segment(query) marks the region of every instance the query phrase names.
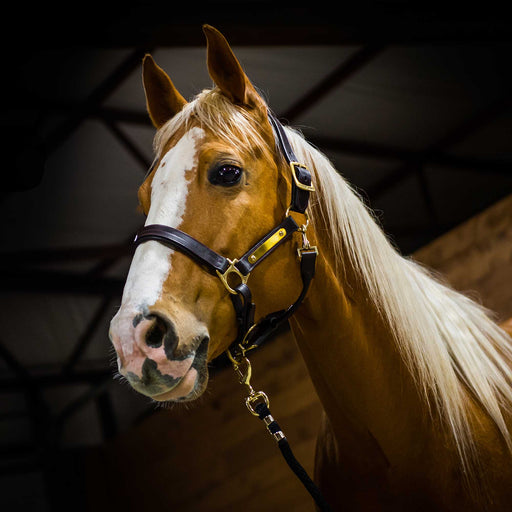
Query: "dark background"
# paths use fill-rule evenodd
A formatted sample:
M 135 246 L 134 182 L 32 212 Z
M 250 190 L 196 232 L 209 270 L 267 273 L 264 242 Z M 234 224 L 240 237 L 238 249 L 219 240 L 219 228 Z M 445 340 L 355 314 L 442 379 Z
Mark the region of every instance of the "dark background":
M 187 99 L 211 84 L 205 65 L 205 42 L 200 24 L 209 22 L 224 33 L 248 74 L 280 119 L 302 129 L 308 139 L 324 151 L 376 212 L 385 231 L 404 254 L 409 254 L 512 192 L 511 23 L 502 5 L 487 2 L 477 7 L 415 2 L 357 2 L 357 7 L 343 3 L 302 7 L 256 2 L 213 2 L 164 8 L 156 2 L 140 2 L 117 8 L 100 4 L 69 4 L 57 9 L 47 5 L 11 7 L 3 19 L 2 127 L 2 217 L 0 339 L 0 509 L 5 510 L 84 509 L 82 454 L 90 447 L 111 439 L 156 410 L 154 405 L 117 381 L 107 334 L 109 320 L 116 312 L 130 258 L 130 240 L 143 220 L 136 210 L 136 191 L 152 158 L 152 128 L 147 119 L 139 68 L 144 52 L 151 52 Z

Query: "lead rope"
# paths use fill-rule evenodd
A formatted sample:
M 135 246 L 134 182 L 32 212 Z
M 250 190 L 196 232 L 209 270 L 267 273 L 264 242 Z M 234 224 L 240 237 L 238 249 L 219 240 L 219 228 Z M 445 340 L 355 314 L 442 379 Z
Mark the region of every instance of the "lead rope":
M 246 351 L 242 349 L 239 354 L 233 355 L 229 350 L 227 353 L 232 363 L 240 383 L 246 387 L 249 394 L 245 399 L 245 403 L 250 413 L 263 421 L 268 431 L 276 442 L 287 464 L 307 490 L 315 502 L 321 512 L 331 512 L 332 510 L 321 493 L 319 489 L 296 458 L 293 453 L 288 441 L 281 428 L 277 422 L 270 413 L 268 396 L 262 391 L 255 391 L 251 384 L 252 370 L 251 364 L 246 355 Z

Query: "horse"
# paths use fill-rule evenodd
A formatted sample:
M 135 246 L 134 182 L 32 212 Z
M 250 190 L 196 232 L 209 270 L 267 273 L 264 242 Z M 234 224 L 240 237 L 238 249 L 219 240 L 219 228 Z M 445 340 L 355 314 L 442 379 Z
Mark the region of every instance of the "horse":
M 159 402 L 184 402 L 196 399 L 205 391 L 208 380 L 208 363 L 231 348 L 233 340 L 240 340 L 240 307 L 246 312 L 245 301 L 256 305 L 256 323 L 302 298 L 287 319 L 325 412 L 315 454 L 315 480 L 333 510 L 508 511 L 512 502 L 511 373 L 512 339 L 482 306 L 451 288 L 440 276 L 399 253 L 384 233 L 368 206 L 322 153 L 307 142 L 297 129 L 276 126 L 266 101 L 250 81 L 223 34 L 207 24 L 203 28 L 207 42 L 207 67 L 214 85 L 187 101 L 149 54 L 142 62 L 147 111 L 156 131 L 154 142 L 155 161 L 138 192 L 139 205 L 146 216 L 146 239 L 138 242 L 128 273 L 119 310 L 111 322 L 109 336 L 116 351 L 119 373 L 139 392 Z M 301 268 L 301 250 L 315 249 L 315 275 L 306 288 Z M 276 140 L 280 129 L 300 165 L 289 164 Z M 259 262 L 247 276 L 235 258 L 249 254 Z M 290 197 L 310 194 L 307 208 L 290 208 Z M 311 182 L 300 178 L 302 172 L 311 174 Z M 276 230 L 285 222 L 296 228 Z M 250 287 L 250 296 L 241 293 Z

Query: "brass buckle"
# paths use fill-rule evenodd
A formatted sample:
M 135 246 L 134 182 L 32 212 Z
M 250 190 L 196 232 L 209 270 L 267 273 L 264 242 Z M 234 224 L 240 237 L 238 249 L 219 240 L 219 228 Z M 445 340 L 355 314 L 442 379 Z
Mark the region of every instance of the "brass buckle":
M 249 277 L 250 273 L 246 275 L 242 274 L 240 270 L 235 266 L 238 261 L 236 258 L 232 260 L 228 259 L 228 261 L 230 264 L 227 270 L 223 274 L 218 270 L 215 271 L 230 294 L 237 295 L 238 292 L 229 285 L 228 280 L 229 275 L 233 273 L 237 275 L 240 279 L 242 284 L 246 284 Z
M 313 185 L 306 185 L 300 182 L 297 177 L 296 172 L 296 166 L 301 167 L 305 169 L 307 169 L 308 168 L 304 165 L 298 162 L 290 162 L 290 166 L 292 173 L 292 175 L 295 185 L 299 188 L 306 191 L 314 192 L 316 190 L 315 189 Z

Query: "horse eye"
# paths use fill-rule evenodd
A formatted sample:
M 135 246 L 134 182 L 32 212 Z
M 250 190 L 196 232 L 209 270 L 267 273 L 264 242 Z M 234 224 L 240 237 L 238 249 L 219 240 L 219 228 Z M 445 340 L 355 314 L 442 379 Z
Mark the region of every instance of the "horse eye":
M 242 174 L 242 170 L 240 167 L 230 164 L 223 164 L 211 170 L 209 174 L 209 180 L 212 184 L 217 185 L 225 186 L 227 187 L 235 185 L 240 181 Z

